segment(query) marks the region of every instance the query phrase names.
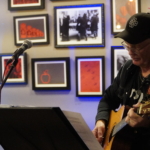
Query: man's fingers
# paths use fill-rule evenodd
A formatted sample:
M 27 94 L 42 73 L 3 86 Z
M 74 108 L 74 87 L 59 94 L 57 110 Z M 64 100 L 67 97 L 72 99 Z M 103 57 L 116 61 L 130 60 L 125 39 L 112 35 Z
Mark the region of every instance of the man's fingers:
M 104 137 L 102 136 L 98 136 L 97 140 L 101 143 L 103 141 Z
M 94 130 L 92 132 L 95 136 L 96 138 L 97 136 L 97 132 L 98 131 Z
M 138 103 L 132 106 L 135 108 L 139 107 L 141 103 Z
M 98 138 L 103 139 L 104 137 L 103 138 L 103 133 L 99 131 L 98 132 Z

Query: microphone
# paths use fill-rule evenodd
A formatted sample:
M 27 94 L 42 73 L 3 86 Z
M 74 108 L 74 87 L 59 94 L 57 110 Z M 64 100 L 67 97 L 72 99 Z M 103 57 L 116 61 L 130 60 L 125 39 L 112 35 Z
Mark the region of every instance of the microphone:
M 20 48 L 17 49 L 14 53 L 12 57 L 14 58 L 18 58 L 25 50 L 31 48 L 32 46 L 32 42 L 31 41 L 27 39 L 27 40 L 24 41 Z
M 13 57 L 8 60 L 7 65 L 13 61 L 11 60 L 18 59 L 21 54 L 27 49 L 31 48 L 32 46 L 32 42 L 30 40 L 26 39 L 20 47 L 16 50 L 12 56 Z

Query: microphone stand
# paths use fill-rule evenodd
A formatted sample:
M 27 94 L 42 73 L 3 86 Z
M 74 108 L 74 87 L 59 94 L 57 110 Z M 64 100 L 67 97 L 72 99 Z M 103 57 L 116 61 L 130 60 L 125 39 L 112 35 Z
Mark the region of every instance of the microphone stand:
M 1 103 L 1 93 L 2 89 L 8 78 L 13 69 L 17 64 L 18 62 L 18 58 L 14 58 L 16 59 L 13 59 L 11 64 L 10 67 L 10 68 L 5 78 L 4 77 L 4 81 L 3 79 L 0 87 L 0 105 Z

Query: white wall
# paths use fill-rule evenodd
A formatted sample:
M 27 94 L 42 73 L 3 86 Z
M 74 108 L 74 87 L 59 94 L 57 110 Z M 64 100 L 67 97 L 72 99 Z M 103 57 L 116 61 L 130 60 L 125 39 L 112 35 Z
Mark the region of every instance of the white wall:
M 28 65 L 27 69 L 28 73 L 28 85 L 9 85 L 3 87 L 2 94 L 2 104 L 19 105 L 47 106 L 51 107 L 56 106 L 60 107 L 63 110 L 67 110 L 81 113 L 86 122 L 91 129 L 93 129 L 95 122 L 95 117 L 98 103 L 101 98 L 93 98 L 95 97 L 89 98 L 82 98 L 76 97 L 75 92 L 76 88 L 75 81 L 75 56 L 95 56 L 100 55 L 105 56 L 105 85 L 107 88 L 110 83 L 111 76 L 110 59 L 111 58 L 110 53 L 110 47 L 114 45 L 121 45 L 121 39 L 114 39 L 111 33 L 111 29 L 110 6 L 110 0 L 77 0 L 79 1 L 74 0 L 58 2 L 52 2 L 49 0 L 45 0 L 45 9 L 41 10 L 14 11 L 9 11 L 8 8 L 7 0 L 0 0 L 0 53 L 13 53 L 17 48 L 14 43 L 14 33 L 13 20 L 13 16 L 18 16 L 40 14 L 45 14 L 45 13 L 49 14 L 50 41 L 50 45 L 44 45 L 34 46 L 30 49 L 26 51 L 28 56 Z M 53 7 L 56 6 L 65 5 L 88 4 L 95 4 L 98 3 L 105 3 L 105 26 L 106 46 L 103 48 L 81 48 L 69 49 L 65 48 L 59 49 L 54 48 L 54 18 Z M 46 91 L 36 92 L 32 90 L 31 65 L 31 58 L 41 58 L 50 57 L 71 57 L 71 91 Z M 146 12 L 148 11 L 149 0 L 142 0 L 142 10 Z

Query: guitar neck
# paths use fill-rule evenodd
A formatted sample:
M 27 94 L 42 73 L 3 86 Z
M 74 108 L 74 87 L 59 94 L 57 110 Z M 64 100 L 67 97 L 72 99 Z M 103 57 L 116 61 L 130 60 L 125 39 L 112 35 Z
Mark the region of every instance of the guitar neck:
M 121 120 L 118 124 L 114 126 L 114 128 L 112 132 L 112 136 L 113 136 L 124 127 L 128 124 L 125 122 L 125 118 Z

